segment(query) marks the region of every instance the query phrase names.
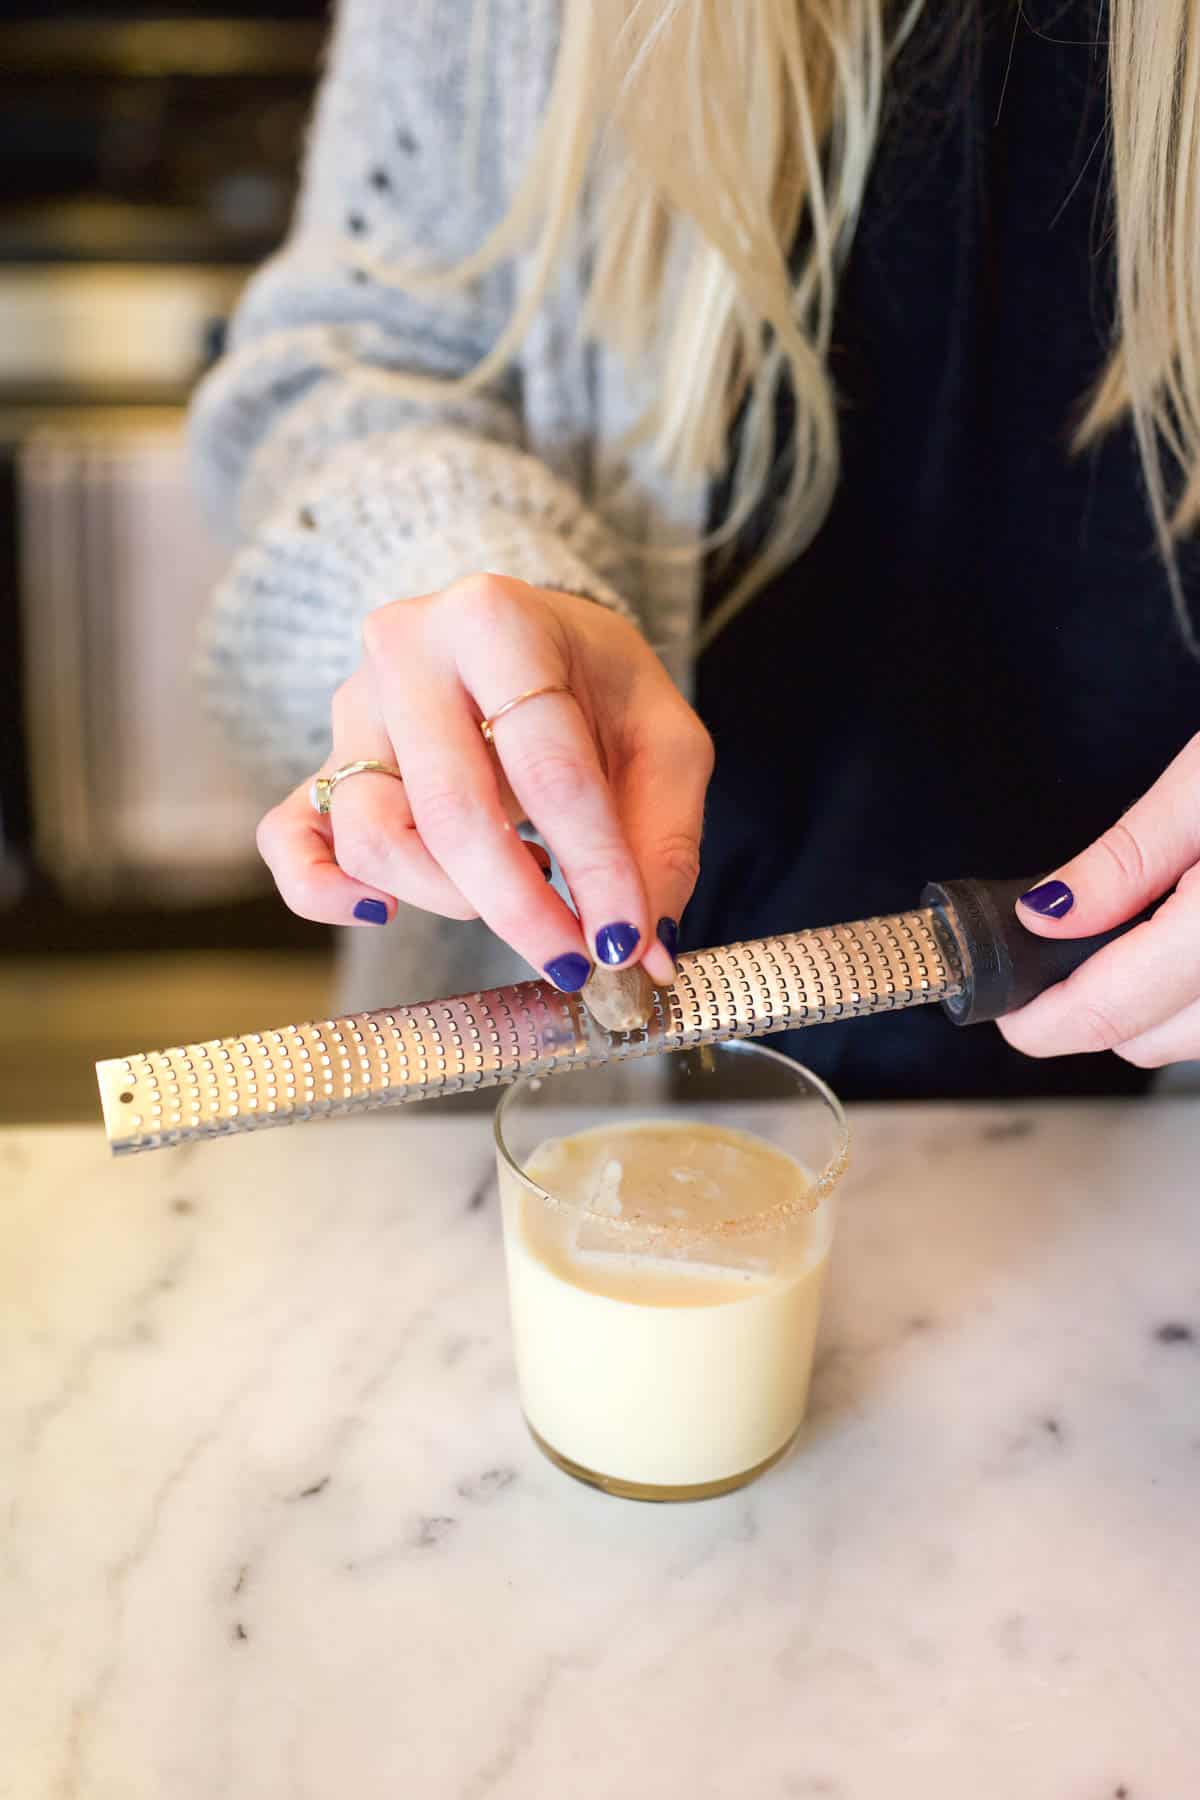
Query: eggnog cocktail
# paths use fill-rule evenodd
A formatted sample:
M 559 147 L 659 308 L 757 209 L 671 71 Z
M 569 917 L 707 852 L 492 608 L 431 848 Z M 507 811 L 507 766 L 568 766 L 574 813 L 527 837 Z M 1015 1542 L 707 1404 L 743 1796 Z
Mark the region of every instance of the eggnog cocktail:
M 650 1498 L 698 1498 L 742 1484 L 773 1462 L 791 1442 L 803 1416 L 833 1221 L 832 1188 L 845 1161 L 845 1129 L 836 1100 L 803 1069 L 761 1046 L 735 1042 L 653 1062 L 624 1064 L 513 1089 L 498 1114 L 499 1166 L 514 1343 L 524 1411 L 538 1443 L 565 1469 L 615 1492 Z

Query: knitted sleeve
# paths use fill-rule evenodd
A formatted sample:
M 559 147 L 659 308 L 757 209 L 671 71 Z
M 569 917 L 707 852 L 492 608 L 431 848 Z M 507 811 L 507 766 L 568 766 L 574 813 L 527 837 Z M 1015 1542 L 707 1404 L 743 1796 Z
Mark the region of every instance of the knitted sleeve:
M 212 603 L 201 643 L 201 676 L 228 735 L 275 794 L 305 777 L 327 754 L 330 694 L 358 663 L 361 618 L 381 602 L 437 589 L 483 569 L 590 596 L 624 611 L 622 558 L 615 540 L 574 491 L 522 448 L 520 380 L 515 369 L 483 389 L 415 399 L 397 385 L 398 372 L 445 379 L 468 372 L 496 341 L 512 306 L 512 270 L 489 273 L 465 293 L 413 296 L 385 277 L 398 263 L 448 264 L 477 247 L 506 208 L 518 154 L 534 128 L 539 97 L 531 78 L 527 0 L 492 0 L 486 57 L 471 54 L 472 0 L 342 0 L 318 101 L 296 216 L 287 246 L 252 279 L 233 321 L 228 352 L 196 391 L 190 422 L 193 467 L 209 513 L 236 543 L 232 564 Z

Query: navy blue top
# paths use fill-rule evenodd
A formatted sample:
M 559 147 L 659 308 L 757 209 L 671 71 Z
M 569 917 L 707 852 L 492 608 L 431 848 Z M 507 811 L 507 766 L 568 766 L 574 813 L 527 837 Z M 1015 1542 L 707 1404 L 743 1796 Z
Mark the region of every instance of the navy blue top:
M 1030 6 L 1017 33 L 1009 5 L 987 8 L 951 47 L 918 40 L 904 52 L 860 230 L 840 292 L 832 367 L 841 401 L 844 471 L 836 505 L 813 547 L 724 633 L 699 667 L 698 704 L 718 743 L 700 885 L 683 927 L 686 945 L 722 942 L 914 906 L 927 877 L 1042 874 L 1083 847 L 1145 789 L 1200 724 L 1200 666 L 1186 650 L 1157 555 L 1131 433 L 1121 428 L 1094 455 L 1072 456 L 1069 435 L 1110 341 L 1112 276 L 1104 121 L 1105 50 L 1094 48 L 1095 2 Z M 1035 1062 L 1012 1053 L 990 1025 L 958 1031 L 933 1007 L 795 1034 L 780 1041 L 851 1096 L 1137 1092 L 1147 1078 L 1110 1055 Z M 1200 625 L 1200 553 L 1187 547 L 1181 565 Z M 710 604 L 725 583 L 711 571 Z

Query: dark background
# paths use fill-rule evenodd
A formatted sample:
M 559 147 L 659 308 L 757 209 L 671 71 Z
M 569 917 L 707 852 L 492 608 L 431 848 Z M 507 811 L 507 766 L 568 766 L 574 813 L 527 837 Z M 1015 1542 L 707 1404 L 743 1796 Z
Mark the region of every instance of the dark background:
M 189 390 L 220 347 L 237 286 L 285 234 L 328 18 L 325 0 L 237 0 L 201 7 L 168 0 L 155 5 L 6 6 L 0 13 L 0 334 L 10 305 L 33 307 L 36 339 L 0 359 L 0 1119 L 87 1118 L 94 1112 L 91 1060 L 137 1046 L 246 1028 L 250 1006 L 291 1017 L 327 1005 L 329 933 L 292 918 L 255 867 L 250 841 L 237 874 L 139 867 L 59 850 L 55 804 L 38 777 L 48 763 L 76 756 L 75 781 L 94 794 L 97 832 L 104 833 L 106 779 L 96 762 L 126 727 L 119 679 L 102 675 L 122 601 L 118 577 L 90 579 L 69 606 L 83 618 L 93 705 L 109 709 L 92 749 L 58 745 L 37 722 L 73 679 L 38 596 L 44 586 L 24 490 L 28 447 L 47 431 L 102 447 L 135 437 L 143 421 L 159 438 L 180 432 Z M 128 342 L 106 363 L 103 346 L 69 346 L 69 333 L 88 335 L 90 285 L 117 279 L 149 310 L 187 305 L 169 365 L 137 353 L 142 314 L 131 310 Z M 75 323 L 59 332 L 52 317 L 59 293 L 67 295 Z M 164 678 L 182 691 L 188 675 L 181 649 Z M 188 746 L 163 746 L 163 769 Z

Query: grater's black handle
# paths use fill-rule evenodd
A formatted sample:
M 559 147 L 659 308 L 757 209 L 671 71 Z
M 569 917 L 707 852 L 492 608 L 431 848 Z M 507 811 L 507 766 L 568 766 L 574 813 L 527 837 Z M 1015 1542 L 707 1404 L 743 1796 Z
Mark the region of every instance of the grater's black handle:
M 963 969 L 962 993 L 941 1002 L 948 1016 L 959 1026 L 992 1021 L 1017 1008 L 1063 980 L 1103 946 L 1126 933 L 1147 916 L 1145 912 L 1103 934 L 1077 939 L 1044 939 L 1024 929 L 1013 909 L 1019 896 L 1035 885 L 1036 878 L 1020 880 L 965 879 L 926 884 L 921 904 L 938 908 L 955 941 Z

